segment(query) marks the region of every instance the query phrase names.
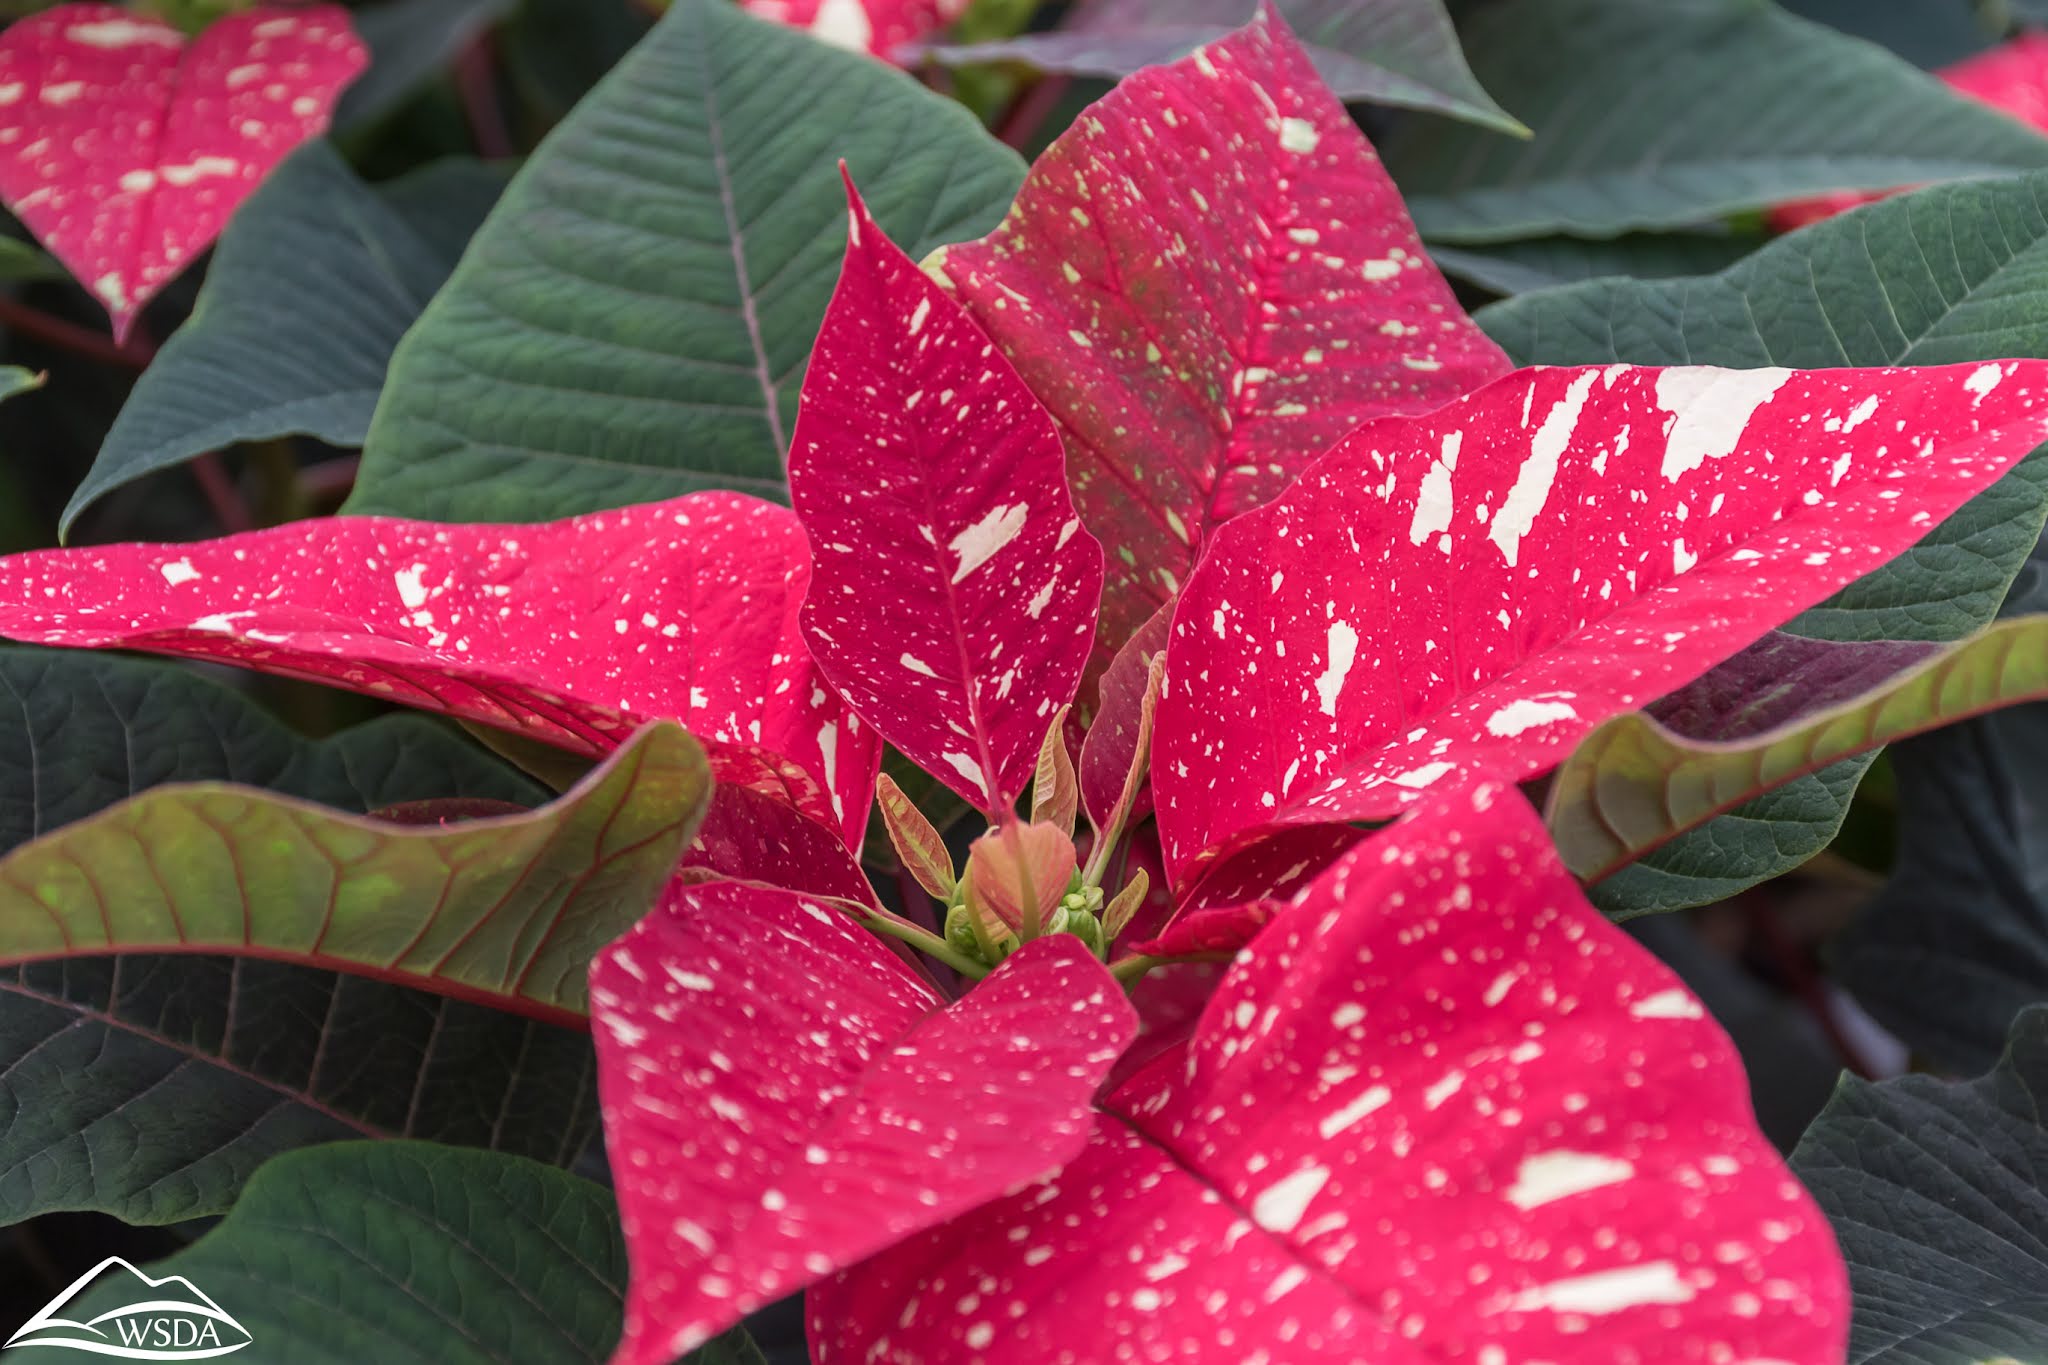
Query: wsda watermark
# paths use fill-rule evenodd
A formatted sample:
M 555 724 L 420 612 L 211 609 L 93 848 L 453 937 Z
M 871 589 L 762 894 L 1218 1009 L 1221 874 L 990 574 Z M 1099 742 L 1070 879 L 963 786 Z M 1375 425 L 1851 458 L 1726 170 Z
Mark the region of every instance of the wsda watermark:
M 251 1335 L 204 1292 L 183 1276 L 150 1277 L 120 1257 L 109 1257 L 64 1290 L 9 1338 L 2 1349 L 46 1347 L 141 1361 L 194 1361 L 230 1355 L 251 1344 Z

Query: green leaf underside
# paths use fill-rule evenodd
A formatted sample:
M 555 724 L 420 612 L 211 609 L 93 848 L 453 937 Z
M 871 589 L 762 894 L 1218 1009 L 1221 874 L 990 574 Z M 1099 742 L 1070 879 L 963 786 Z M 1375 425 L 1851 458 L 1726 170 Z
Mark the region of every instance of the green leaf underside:
M 1604 238 L 1635 230 L 1680 227 L 1826 190 L 1887 188 L 2048 167 L 2048 138 L 1959 95 L 1882 49 L 1750 0 L 1522 0 L 1481 10 L 1463 30 L 1467 56 L 1483 86 L 1537 132 L 1527 144 L 1450 123 L 1417 120 L 1398 130 L 1382 149 L 1425 237 L 1448 242 L 1487 242 L 1558 233 Z
M 2008 1051 L 1994 1071 L 1966 1084 L 1916 1075 L 1875 1084 L 1848 1077 L 1792 1155 L 1793 1168 L 1829 1216 L 1850 1269 L 1855 1312 L 1848 1358 L 1852 1365 L 1963 1365 L 2039 1361 L 2048 1327 L 2048 1138 L 2048 1009 L 2032 1008 L 2012 1029 Z
M 148 1269 L 151 1276 L 182 1275 L 242 1325 L 250 1340 L 238 1358 L 263 1365 L 559 1365 L 606 1360 L 620 1332 L 628 1267 L 612 1199 L 603 1188 L 532 1161 L 414 1142 L 336 1144 L 281 1157 L 264 1167 L 223 1223 L 189 1249 Z M 695 1365 L 747 1365 L 762 1359 L 742 1333 L 734 1332 L 688 1358 Z M 87 1292 L 70 1318 L 85 1320 L 121 1307 L 134 1282 L 116 1280 Z M 19 1348 L 9 1359 L 54 1364 L 78 1359 L 74 1350 Z
M 1548 821 L 1565 861 L 1580 876 L 1596 882 L 1679 830 L 1697 830 L 1718 813 L 1742 807 L 1751 795 L 1895 740 L 2012 703 L 2048 698 L 2048 616 L 2002 620 L 1971 639 L 1951 645 L 1851 700 L 1822 709 L 1756 735 L 1732 741 L 1691 740 L 1638 713 L 1619 717 L 1587 738 L 1559 770 L 1551 786 Z
M 1528 294 L 1482 309 L 1476 318 L 1519 364 L 1704 364 L 1814 368 L 1956 363 L 1993 356 L 2048 356 L 2048 173 L 2003 181 L 1934 187 L 1856 210 L 1781 239 L 1718 275 L 1666 281 L 1601 280 Z M 1987 625 L 2036 541 L 2048 506 L 2048 458 L 2038 451 L 1900 558 L 1787 624 L 1789 632 L 1825 640 L 1958 640 Z M 1706 903 L 1793 868 L 1824 846 L 1839 826 L 1867 760 L 1766 791 L 1702 828 L 1683 829 L 1646 858 L 1593 888 L 1594 901 L 1619 916 Z
M 312 142 L 279 168 L 237 213 L 217 249 L 193 313 L 143 373 L 62 516 L 65 531 L 99 497 L 142 476 L 232 444 L 303 434 L 344 448 L 363 444 L 394 346 L 452 270 L 463 243 L 503 187 L 504 173 L 473 162 L 447 162 L 415 173 L 394 186 L 374 191 L 359 181 L 328 143 Z
M 1441 0 L 1384 0 L 1365 6 L 1347 0 L 1278 0 L 1277 8 L 1304 43 L 1322 78 L 1341 99 L 1426 109 L 1509 134 L 1526 135 L 1524 126 L 1496 103 L 1471 74 Z M 1144 66 L 1168 63 L 1250 21 L 1258 7 L 1252 0 L 1100 0 L 1076 9 L 1062 29 L 989 42 L 936 46 L 930 54 L 947 65 L 1017 61 L 1051 73 L 1121 78 Z
M 441 828 L 393 825 L 249 788 L 206 783 L 157 788 L 17 847 L 0 860 L 0 961 L 23 961 L 114 951 L 230 952 L 372 975 L 563 1023 L 574 1023 L 587 1004 L 585 973 L 591 955 L 644 914 L 680 857 L 710 794 L 711 780 L 702 751 L 678 726 L 650 726 L 558 802 L 535 811 Z
M 453 520 L 541 520 L 721 486 L 781 498 L 783 462 L 809 348 L 836 280 L 847 222 L 835 165 L 844 157 L 885 229 L 915 254 L 983 232 L 1000 219 L 1022 178 L 1023 164 L 961 108 L 865 56 L 832 49 L 799 32 L 747 17 L 719 0 L 681 0 L 529 158 L 449 281 L 396 351 L 349 509 Z M 803 91 L 803 118 L 792 118 L 791 91 Z

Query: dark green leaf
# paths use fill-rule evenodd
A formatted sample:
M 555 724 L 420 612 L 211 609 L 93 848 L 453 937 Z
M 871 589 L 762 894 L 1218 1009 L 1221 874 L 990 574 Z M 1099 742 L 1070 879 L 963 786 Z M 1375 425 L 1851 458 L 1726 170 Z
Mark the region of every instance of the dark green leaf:
M 409 1136 L 507 1150 L 566 1165 L 582 1154 L 598 1131 L 594 1060 L 587 1035 L 382 982 L 245 957 L 129 955 L 0 968 L 0 1226 L 55 1211 L 92 1210 L 138 1224 L 171 1223 L 226 1211 L 254 1169 L 275 1153 L 340 1138 Z
M 224 1222 L 184 1253 L 147 1268 L 152 1279 L 180 1275 L 238 1322 L 250 1344 L 236 1356 L 255 1365 L 557 1365 L 605 1362 L 619 1336 L 628 1268 L 614 1203 L 605 1189 L 531 1161 L 416 1142 L 334 1144 L 281 1157 L 262 1168 Z M 63 1316 L 86 1321 L 134 1301 L 139 1286 L 124 1265 L 104 1269 Z M 696 1365 L 742 1365 L 760 1357 L 737 1331 L 689 1358 Z M 26 1364 L 76 1361 L 64 1348 L 18 1348 L 9 1358 Z
M 413 801 L 455 796 L 540 804 L 548 794 L 433 721 L 409 715 L 379 719 L 317 742 L 301 738 L 237 692 L 173 664 L 75 652 L 0 646 L 0 853 L 166 782 L 233 782 L 348 810 L 366 811 Z
M 371 66 L 343 95 L 334 115 L 334 127 L 347 129 L 385 113 L 444 67 L 467 42 L 512 11 L 516 0 L 383 0 L 354 9 L 351 18 L 358 34 L 371 51 Z
M 1468 68 L 1441 0 L 1383 0 L 1362 6 L 1353 0 L 1277 0 L 1277 8 L 1309 49 L 1321 76 L 1341 99 L 1431 110 L 1504 132 L 1526 134 L 1527 130 L 1489 97 Z M 1015 61 L 1049 72 L 1121 78 L 1144 66 L 1168 63 L 1250 21 L 1259 8 L 1255 0 L 1093 0 L 1076 8 L 1060 29 L 992 41 L 933 48 L 932 55 L 947 65 Z
M 1975 1072 L 1997 1060 L 2007 1029 L 2022 1008 L 2048 1001 L 2048 707 L 2033 705 L 1991 715 L 1898 744 L 1891 751 L 1898 797 L 1898 862 L 1890 881 L 1836 945 L 1840 980 L 1876 1019 L 1909 1045 L 1946 1067 Z
M 1482 85 L 1537 132 L 1525 143 L 1443 121 L 1413 120 L 1382 148 L 1425 238 L 1483 243 L 1559 232 L 1603 238 L 1634 230 L 1679 227 L 1829 189 L 1888 187 L 2048 167 L 2048 138 L 1961 96 L 1882 49 L 1794 17 L 1761 0 L 1519 0 L 1485 7 L 1464 30 L 1467 56 Z
M 1486 246 L 1457 247 L 1433 246 L 1429 251 L 1437 266 L 1450 275 L 1502 294 L 1512 295 L 1604 277 L 1659 278 L 1692 275 L 1722 269 L 1760 247 L 1766 239 L 1749 233 L 1635 233 L 1614 239 L 1596 240 L 1557 236 Z
M 1000 218 L 1022 177 L 1022 163 L 959 107 L 867 57 L 826 47 L 805 34 L 745 16 L 721 0 L 682 0 L 546 140 L 515 179 L 449 282 L 396 352 L 349 510 L 460 520 L 540 520 L 718 486 L 780 496 L 783 461 L 809 347 L 836 280 L 846 213 L 835 165 L 843 155 L 884 227 L 914 253 L 982 232 Z
M 2039 1360 L 2048 1329 L 2048 1010 L 2034 1008 L 2019 1018 L 1999 1067 L 1976 1081 L 1955 1084 L 1920 1075 L 1874 1084 L 1848 1078 L 1795 1150 L 1792 1165 L 1831 1219 L 1851 1272 L 1855 1314 L 1848 1360 L 1853 1365 L 1998 1365 Z
M 194 312 L 142 375 L 62 518 L 66 530 L 95 499 L 143 475 L 238 442 L 305 434 L 338 446 L 360 446 L 366 435 L 393 348 L 453 267 L 462 243 L 489 206 L 503 175 L 473 164 L 452 163 L 420 172 L 393 190 L 373 191 L 358 180 L 326 142 L 315 142 L 291 157 L 241 209 L 221 240 Z

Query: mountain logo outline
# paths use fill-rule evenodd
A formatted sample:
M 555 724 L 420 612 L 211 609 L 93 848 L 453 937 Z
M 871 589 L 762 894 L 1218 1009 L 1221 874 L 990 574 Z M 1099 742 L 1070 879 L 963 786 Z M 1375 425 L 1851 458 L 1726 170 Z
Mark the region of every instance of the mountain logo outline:
M 33 1346 L 74 1350 L 89 1354 L 142 1361 L 191 1361 L 227 1356 L 252 1344 L 251 1333 L 187 1278 L 176 1274 L 153 1278 L 120 1256 L 110 1256 L 73 1282 L 12 1335 L 0 1351 Z M 65 1309 L 110 1272 L 127 1275 L 145 1291 L 171 1290 L 165 1294 L 145 1295 L 83 1321 L 65 1316 Z M 222 1326 L 243 1339 L 228 1344 Z

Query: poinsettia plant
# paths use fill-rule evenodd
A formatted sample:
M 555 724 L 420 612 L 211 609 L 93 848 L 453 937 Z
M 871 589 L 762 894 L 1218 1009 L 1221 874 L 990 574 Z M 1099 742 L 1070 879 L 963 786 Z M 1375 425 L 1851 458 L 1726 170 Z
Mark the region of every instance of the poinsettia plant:
M 1899 777 L 1996 708 L 2048 698 L 2048 642 L 2030 560 L 2048 505 L 2048 337 L 2024 255 L 2044 238 L 2032 177 L 1941 185 L 1796 233 L 1711 277 L 1625 279 L 1785 198 L 2048 165 L 2048 144 L 1861 42 L 1762 7 L 1699 0 L 1648 28 L 1633 0 L 1530 0 L 1553 47 L 1670 64 L 1768 76 L 1784 51 L 1839 71 L 1822 120 L 1766 150 L 1713 146 L 1679 108 L 1631 161 L 1621 123 L 1582 137 L 1519 61 L 1527 15 L 1400 4 L 978 6 L 675 0 L 578 79 L 560 49 L 590 14 L 466 15 L 390 0 L 383 7 L 50 5 L 0 31 L 0 177 L 25 284 L 0 323 L 61 360 L 13 381 L 19 410 L 69 393 L 79 365 L 141 372 L 55 533 L 8 536 L 0 583 L 0 1097 L 0 1203 L 39 1279 L 9 1344 L 38 1360 L 147 1315 L 252 1359 L 670 1360 L 839 1359 L 1836 1363 L 2025 1348 L 2034 1309 L 2005 1306 L 2036 1190 L 1959 1200 L 1894 1111 L 1985 1113 L 1980 1090 L 1915 1080 L 1845 1091 L 1786 1158 L 1826 1095 L 1788 1099 L 1767 1068 L 1775 1049 L 1876 1075 L 1903 1068 L 1785 926 L 1805 858 L 1857 888 L 1858 783 L 1894 739 Z M 1963 1024 L 1928 1027 L 1892 976 L 1857 993 L 1937 1065 L 1995 1060 L 1992 1149 L 2048 1146 L 2013 1089 L 2037 1080 L 2024 981 Z M 225 1219 L 144 1274 L 106 1237 L 52 1250 L 44 1230 L 83 1210 L 141 1229 Z M 573 103 L 512 174 L 471 158 L 368 184 L 356 167 L 414 167 L 438 108 L 486 155 L 518 148 Z M 1899 878 L 1842 943 L 1884 952 L 1932 855 L 1901 832 Z M 1596 278 L 1469 311 L 1441 265 L 1496 291 L 1575 258 Z M 1926 1239 L 1950 1270 L 1902 1250 L 1883 1184 L 1943 1203 Z M 1701 906 L 1695 932 L 1626 934 L 1616 918 Z M 2020 773 L 1992 824 L 2023 846 L 2033 808 Z M 1841 129 L 1896 105 L 1922 119 L 1913 135 Z M 1970 873 L 2025 899 L 2032 885 L 1986 850 Z M 1798 1013 L 1767 1031 L 1739 1002 L 1763 991 Z M 1736 922 L 1765 970 L 1714 953 Z M 2022 905 L 1985 938 L 2029 945 Z M 195 304 L 177 281 L 216 244 Z

